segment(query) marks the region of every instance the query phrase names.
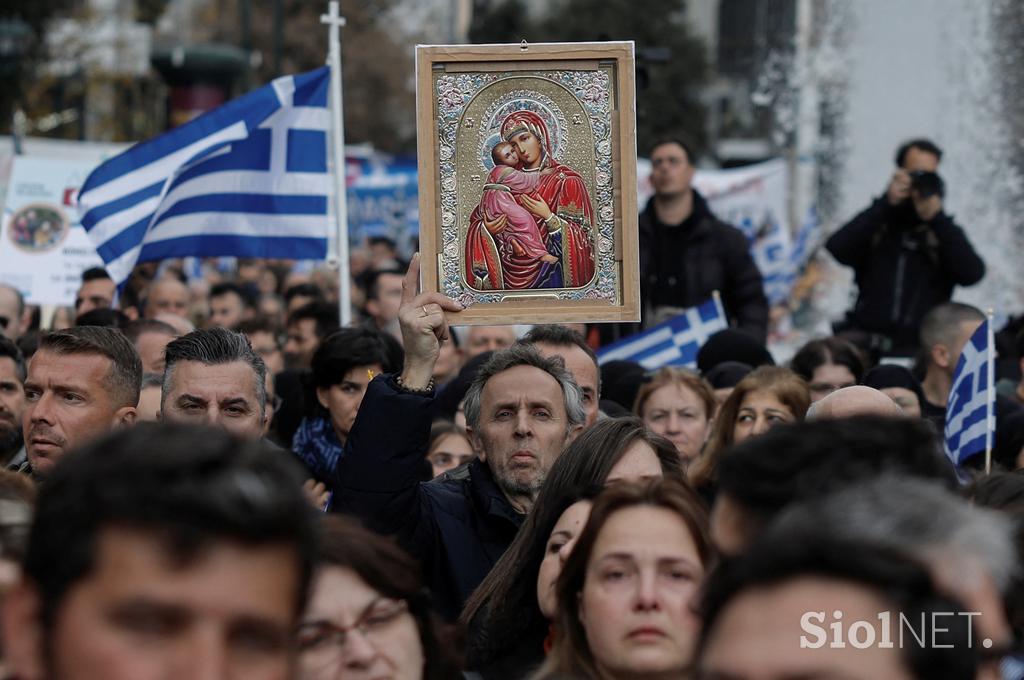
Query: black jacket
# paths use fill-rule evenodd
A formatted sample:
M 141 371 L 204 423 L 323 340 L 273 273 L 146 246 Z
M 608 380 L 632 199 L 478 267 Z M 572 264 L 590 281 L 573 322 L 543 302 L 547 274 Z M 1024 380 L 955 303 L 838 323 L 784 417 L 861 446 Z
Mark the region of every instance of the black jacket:
M 950 300 L 955 285 L 967 286 L 978 282 L 985 274 L 985 264 L 974 250 L 962 229 L 942 211 L 928 223 L 922 222 L 909 202 L 893 207 L 883 196 L 828 238 L 826 248 L 841 263 L 853 268 L 859 292 L 854 308 L 847 315 L 848 329 L 880 335 L 889 339 L 895 352 L 913 352 L 919 344 L 918 333 L 922 319 L 931 308 Z
M 681 225 L 664 225 L 657 220 L 652 197 L 639 217 L 639 235 L 642 307 L 646 316 L 655 306 L 691 307 L 706 301 L 715 289 L 720 292 L 724 308 L 733 325 L 750 333 L 763 343 L 767 337 L 768 304 L 764 291 L 762 277 L 750 253 L 746 236 L 739 230 L 716 218 L 701 195 L 693 189 L 693 212 Z
M 423 571 L 441 613 L 450 620 L 456 619 L 464 603 L 509 546 L 525 516 L 516 512 L 496 484 L 488 466 L 478 459 L 429 482 L 420 482 L 433 414 L 433 398 L 399 391 L 392 376 L 384 375 L 371 380 L 335 471 L 333 508 L 357 516 L 370 528 L 382 534 L 396 536 L 400 544 L 422 563 Z

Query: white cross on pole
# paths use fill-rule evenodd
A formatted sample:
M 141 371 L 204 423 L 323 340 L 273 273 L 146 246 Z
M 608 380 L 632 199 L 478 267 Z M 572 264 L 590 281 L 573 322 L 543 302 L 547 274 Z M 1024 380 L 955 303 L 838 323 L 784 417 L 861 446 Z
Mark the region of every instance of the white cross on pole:
M 335 204 L 337 215 L 337 241 L 335 250 L 332 256 L 336 258 L 339 276 L 339 318 L 342 326 L 348 326 L 351 322 L 349 267 L 349 249 L 348 230 L 344 126 L 342 88 L 340 28 L 345 25 L 345 19 L 339 14 L 339 4 L 337 0 L 330 0 L 327 14 L 320 15 L 321 24 L 328 24 L 329 40 L 329 50 L 327 62 L 330 68 L 330 90 L 334 171 Z

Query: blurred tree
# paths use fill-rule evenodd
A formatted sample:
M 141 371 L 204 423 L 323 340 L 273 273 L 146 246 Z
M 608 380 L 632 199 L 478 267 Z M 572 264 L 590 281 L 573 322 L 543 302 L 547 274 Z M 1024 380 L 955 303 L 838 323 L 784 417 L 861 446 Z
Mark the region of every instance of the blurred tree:
M 692 34 L 685 19 L 681 0 L 648 0 L 642 4 L 631 0 L 561 0 L 550 4 L 545 14 L 532 20 L 523 0 L 491 1 L 477 0 L 470 36 L 473 42 L 558 42 L 632 40 L 637 44 L 637 125 L 639 154 L 646 154 L 653 143 L 663 136 L 681 136 L 693 143 L 699 154 L 706 141 L 705 108 L 697 97 L 708 73 L 707 48 L 703 41 Z
M 73 0 L 15 0 L 9 2 L 0 3 L 0 132 L 10 132 L 13 110 L 24 101 L 26 90 L 31 83 L 36 66 L 45 55 L 44 26 L 49 19 L 74 5 Z
M 535 33 L 535 28 L 523 0 L 475 0 L 473 4 L 473 13 L 469 33 L 470 42 L 475 44 L 498 43 L 516 43 Z
M 395 0 L 341 0 L 341 10 L 347 24 L 341 31 L 346 143 L 371 143 L 375 148 L 394 153 L 406 153 L 415 151 L 414 55 L 412 46 L 401 41 L 401 36 L 393 29 Z M 255 87 L 282 75 L 312 70 L 324 64 L 327 57 L 327 31 L 318 18 L 326 9 L 326 2 L 303 0 L 248 0 L 249 36 L 244 35 L 244 0 L 220 0 L 222 7 L 208 12 L 206 19 L 214 27 L 209 36 L 211 40 L 243 46 L 248 43 L 258 56 L 250 84 Z M 274 70 L 278 56 L 281 70 Z M 275 54 L 278 37 L 280 52 Z

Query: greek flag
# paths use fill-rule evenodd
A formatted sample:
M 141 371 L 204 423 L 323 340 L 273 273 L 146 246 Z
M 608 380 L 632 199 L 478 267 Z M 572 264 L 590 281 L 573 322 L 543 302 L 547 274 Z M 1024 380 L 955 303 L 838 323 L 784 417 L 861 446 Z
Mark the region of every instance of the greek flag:
M 327 163 L 327 133 L 331 118 L 328 106 L 329 69 L 325 67 L 305 74 L 282 77 L 158 137 L 136 145 L 99 166 L 87 178 L 78 197 L 82 223 L 112 277 L 119 285 L 126 281 L 136 263 L 188 256 L 225 256 L 300 259 L 324 259 L 327 251 L 329 199 L 333 190 Z
M 698 350 L 713 334 L 729 326 L 717 292 L 711 299 L 643 332 L 634 335 L 602 348 L 597 353 L 599 364 L 614 360 L 629 360 L 638 362 L 646 369 L 651 370 L 670 365 L 695 368 Z
M 945 431 L 945 452 L 955 466 L 959 466 L 969 458 L 992 448 L 992 439 L 995 428 L 994 343 L 991 321 L 987 320 L 977 329 L 963 349 L 954 374 L 953 383 L 947 403 Z

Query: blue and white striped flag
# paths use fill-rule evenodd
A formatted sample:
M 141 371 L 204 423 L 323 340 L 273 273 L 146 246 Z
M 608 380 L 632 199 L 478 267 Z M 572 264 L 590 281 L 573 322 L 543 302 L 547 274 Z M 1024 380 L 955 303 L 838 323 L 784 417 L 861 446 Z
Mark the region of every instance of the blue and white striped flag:
M 947 403 L 945 430 L 945 452 L 955 466 L 959 466 L 969 458 L 992 448 L 995 427 L 994 344 L 991 320 L 986 320 L 974 333 L 963 349 L 954 374 L 953 383 Z
M 136 145 L 99 166 L 85 181 L 78 198 L 81 221 L 112 277 L 119 285 L 126 281 L 136 263 L 185 256 L 226 256 L 323 260 L 327 253 L 329 200 L 333 192 L 327 161 L 327 134 L 331 119 L 328 103 L 329 68 L 325 67 L 305 74 L 282 77 L 158 137 Z
M 641 333 L 630 336 L 597 351 L 599 364 L 614 360 L 627 360 L 639 362 L 645 369 L 651 370 L 670 365 L 695 368 L 697 353 L 710 336 L 728 327 L 728 322 L 716 291 L 713 298 Z

